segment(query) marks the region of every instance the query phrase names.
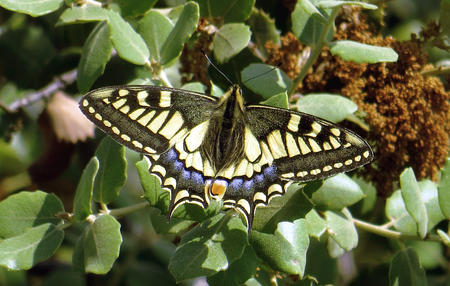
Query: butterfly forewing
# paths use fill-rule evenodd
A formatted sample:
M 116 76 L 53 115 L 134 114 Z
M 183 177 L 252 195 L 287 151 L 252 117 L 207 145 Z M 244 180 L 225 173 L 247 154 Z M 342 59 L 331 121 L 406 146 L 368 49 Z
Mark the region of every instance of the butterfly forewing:
M 116 140 L 129 148 L 141 153 L 160 154 L 166 151 L 179 140 L 185 137 L 191 129 L 203 121 L 207 121 L 215 105 L 216 99 L 202 94 L 169 88 L 153 86 L 114 86 L 95 90 L 87 94 L 82 100 L 80 106 L 85 115 L 100 128 Z

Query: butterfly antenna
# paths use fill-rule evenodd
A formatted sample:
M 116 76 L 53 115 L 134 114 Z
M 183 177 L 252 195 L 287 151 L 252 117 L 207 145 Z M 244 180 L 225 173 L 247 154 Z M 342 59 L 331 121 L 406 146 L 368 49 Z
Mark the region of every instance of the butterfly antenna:
M 205 52 L 205 51 L 202 50 L 202 52 L 205 57 L 211 66 L 223 77 L 228 81 L 230 85 L 234 85 L 234 83 L 219 69 L 212 61 Z
M 281 63 L 278 63 L 280 64 L 276 64 L 278 65 L 274 67 L 269 70 L 266 71 L 260 74 L 258 74 L 254 76 L 249 78 L 242 83 L 246 83 L 249 82 L 249 81 L 264 75 L 269 73 L 277 69 L 281 66 Z

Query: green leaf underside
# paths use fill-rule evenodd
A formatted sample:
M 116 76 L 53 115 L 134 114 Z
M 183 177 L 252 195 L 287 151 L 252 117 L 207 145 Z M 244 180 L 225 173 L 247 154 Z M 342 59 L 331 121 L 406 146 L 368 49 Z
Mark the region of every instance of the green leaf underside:
M 99 161 L 99 168 L 95 179 L 93 195 L 95 201 L 107 204 L 115 200 L 119 195 L 121 189 L 126 181 L 126 172 L 127 162 L 125 158 L 125 147 L 119 144 L 110 137 L 105 137 L 97 148 L 96 155 Z
M 299 111 L 314 115 L 321 118 L 328 120 L 334 123 L 340 122 L 341 121 L 351 114 L 353 114 L 357 109 L 357 105 L 349 99 L 342 96 L 333 94 L 320 93 L 318 94 L 310 94 L 305 96 L 298 100 L 297 105 Z
M 337 55 L 346 61 L 351 61 L 357 63 L 368 63 L 391 62 L 395 62 L 398 58 L 398 54 L 391 48 L 374 46 L 346 40 L 341 41 L 336 41 L 331 44 L 330 50 L 333 55 Z
M 57 224 L 61 222 L 61 219 L 57 218 L 56 214 L 64 211 L 63 205 L 59 198 L 53 194 L 49 194 L 41 191 L 36 191 L 32 192 L 22 192 L 12 195 L 0 202 L 0 238 L 9 238 L 21 235 L 30 228 L 49 223 L 53 224 Z
M 106 23 L 102 22 L 97 25 L 92 31 L 85 42 L 78 67 L 77 74 L 77 85 L 80 92 L 84 93 L 88 91 L 99 76 L 103 74 L 106 64 L 109 60 L 112 49 L 112 44 L 110 38 L 110 33 Z
M 225 22 L 241 22 L 247 19 L 252 11 L 252 7 L 254 6 L 255 0 L 228 1 L 202 0 L 197 0 L 200 7 L 201 16 L 211 18 L 220 17 L 224 18 Z
M 285 108 L 287 109 L 289 105 L 287 92 L 286 91 L 279 94 L 277 94 L 264 101 L 261 102 L 262 105 L 266 105 L 281 108 Z
M 119 255 L 120 246 L 122 241 L 122 237 L 120 231 L 120 223 L 113 217 L 107 214 L 98 216 L 95 220 L 88 228 L 84 241 L 84 252 L 83 250 L 85 271 L 98 274 L 104 274 L 108 272 Z
M 47 259 L 52 256 L 59 247 L 63 239 L 64 232 L 50 223 L 46 223 L 35 227 L 30 228 L 23 233 L 19 235 L 0 241 L 0 265 L 4 266 L 11 270 L 28 270 L 36 264 Z

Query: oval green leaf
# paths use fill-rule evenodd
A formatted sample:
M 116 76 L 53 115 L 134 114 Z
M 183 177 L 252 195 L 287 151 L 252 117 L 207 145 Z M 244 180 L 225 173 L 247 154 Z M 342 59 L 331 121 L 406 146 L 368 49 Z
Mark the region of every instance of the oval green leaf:
M 339 174 L 325 180 L 322 186 L 315 192 L 313 194 L 311 199 L 317 206 L 325 209 L 336 210 L 340 210 L 357 202 L 363 198 L 364 194 L 359 185 L 351 179 L 351 178 L 344 174 Z
M 46 223 L 29 229 L 22 234 L 0 241 L 0 265 L 4 266 L 11 270 L 25 270 L 29 269 L 38 263 L 43 261 L 52 256 L 59 247 L 64 237 L 64 232 L 50 223 Z
M 227 24 L 221 27 L 215 34 L 213 42 L 214 48 L 213 48 L 215 57 L 219 63 L 223 63 L 227 61 L 232 57 L 237 54 L 245 48 L 248 44 L 250 40 L 251 34 L 249 27 L 247 25 L 240 23 L 235 23 L 231 24 Z
M 231 263 L 241 257 L 247 244 L 247 232 L 246 228 L 239 217 L 232 217 L 229 215 L 219 214 L 195 227 L 184 236 L 174 255 L 170 258 L 169 270 L 177 282 L 201 276 L 209 276 L 227 269 Z
M 280 36 L 275 24 L 275 21 L 269 17 L 266 13 L 261 10 L 254 9 L 248 21 L 248 23 L 252 32 L 252 36 L 257 47 L 260 52 L 265 56 L 267 56 L 267 52 L 265 46 L 266 43 L 270 41 L 276 44 L 280 44 Z
M 61 222 L 61 219 L 57 218 L 56 214 L 64 211 L 63 205 L 60 199 L 53 194 L 46 193 L 41 191 L 27 192 L 24 191 L 10 196 L 4 200 L 0 202 L 0 238 L 7 238 L 20 235 L 30 228 L 48 223 L 57 224 Z
M 125 147 L 115 141 L 108 136 L 106 136 L 99 145 L 96 151 L 96 156 L 99 161 L 99 168 L 95 179 L 93 195 L 95 201 L 107 204 L 115 200 L 119 195 L 121 189 L 126 181 L 126 175 L 127 162 L 125 158 Z
M 350 213 L 346 208 L 342 212 L 338 213 L 331 211 L 326 211 L 325 214 L 329 236 L 341 247 L 345 250 L 348 251 L 356 247 L 358 243 L 358 235 L 354 224 L 352 221 L 352 217 Z
M 150 51 L 151 56 L 155 61 L 159 62 L 161 57 L 160 58 L 161 49 L 164 43 L 172 30 L 174 26 L 170 20 L 165 16 L 156 11 L 150 11 L 138 22 L 137 31 L 143 38 L 147 45 Z
M 260 104 L 275 107 L 288 109 L 289 107 L 288 96 L 286 91 L 283 92 L 279 94 L 276 94 L 267 99 L 267 100 L 260 102 Z
M 108 25 L 110 29 L 112 42 L 120 57 L 134 64 L 143 65 L 147 62 L 149 62 L 149 58 L 150 54 L 148 49 L 144 41 L 140 35 L 132 28 L 130 24 L 123 19 L 118 13 L 110 10 L 108 13 Z
M 347 40 L 343 40 L 341 41 L 336 41 L 331 44 L 330 50 L 332 54 L 341 57 L 343 60 L 358 63 L 369 63 L 390 62 L 394 62 L 398 60 L 398 55 L 392 48 L 384 47 L 380 47 Z
M 167 37 L 165 41 L 160 50 L 161 65 L 170 65 L 181 53 L 183 47 L 186 42 L 190 37 L 197 27 L 197 23 L 199 19 L 199 9 L 198 5 L 194 2 L 189 2 L 185 4 L 185 5 L 181 13 L 175 26 Z
M 374 10 L 379 8 L 375 5 L 360 1 L 346 1 L 326 0 L 324 1 L 318 1 L 317 3 L 317 7 L 322 8 L 331 8 L 340 7 L 346 5 L 350 5 L 362 7 L 362 8 L 367 9 Z
M 297 102 L 297 106 L 299 111 L 314 115 L 321 118 L 328 120 L 334 123 L 340 122 L 341 121 L 351 114 L 353 114 L 357 109 L 357 105 L 349 99 L 339 95 L 323 93 L 317 94 L 310 94 L 303 97 Z
M 75 7 L 69 8 L 64 11 L 59 18 L 57 25 L 79 23 L 95 21 L 102 21 L 107 20 L 108 16 L 108 11 L 104 8 L 92 6 L 86 6 L 82 7 Z
M 44 15 L 55 11 L 61 7 L 64 1 L 62 0 L 42 0 L 38 1 L 34 0 L 19 0 L 21 1 L 13 0 L 0 0 L 0 6 L 6 9 L 13 11 L 30 15 L 36 17 Z
M 94 181 L 99 167 L 99 162 L 97 158 L 93 157 L 89 162 L 83 171 L 82 175 L 76 189 L 73 208 L 74 215 L 74 219 L 78 221 L 84 220 L 88 216 L 92 213 L 91 207 L 93 190 Z
M 110 38 L 110 32 L 106 23 L 102 22 L 97 25 L 92 31 L 85 42 L 78 67 L 77 74 L 77 87 L 81 93 L 86 93 L 92 86 L 98 77 L 103 74 L 106 64 L 110 57 L 112 49 L 112 44 Z
M 292 80 L 280 69 L 266 64 L 254 63 L 256 64 L 251 64 L 244 68 L 241 72 L 241 79 L 245 86 L 257 94 L 262 96 L 263 98 L 268 99 L 275 95 L 283 93 L 291 88 L 292 84 Z
M 93 223 L 89 227 L 84 240 L 84 251 L 83 249 L 85 271 L 88 272 L 98 274 L 106 274 L 112 267 L 119 254 L 122 237 L 120 231 L 120 223 L 112 216 L 105 214 L 97 217 Z
M 407 168 L 401 173 L 400 178 L 401 194 L 404 201 L 406 209 L 411 217 L 413 218 L 417 225 L 417 232 L 421 238 L 424 238 L 427 232 L 428 221 L 428 217 L 425 205 L 421 197 L 420 193 L 420 189 L 415 177 L 414 172 L 411 168 Z

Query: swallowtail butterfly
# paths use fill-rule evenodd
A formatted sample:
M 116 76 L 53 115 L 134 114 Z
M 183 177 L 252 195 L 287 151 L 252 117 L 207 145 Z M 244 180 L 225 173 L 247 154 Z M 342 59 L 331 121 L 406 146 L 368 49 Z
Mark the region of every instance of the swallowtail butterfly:
M 151 163 L 149 171 L 160 179 L 163 188 L 170 192 L 169 218 L 177 207 L 185 203 L 193 203 L 206 208 L 212 200 L 223 200 L 223 207 L 236 209 L 244 215 L 249 230 L 257 207 L 268 204 L 271 198 L 284 194 L 290 183 L 316 180 L 354 169 L 370 162 L 374 158 L 369 144 L 351 131 L 309 114 L 261 105 L 245 105 L 240 87 L 234 85 L 220 98 L 185 90 L 156 86 L 117 86 L 101 88 L 90 92 L 81 99 L 80 108 L 89 119 L 118 142 L 133 150 L 144 154 Z

